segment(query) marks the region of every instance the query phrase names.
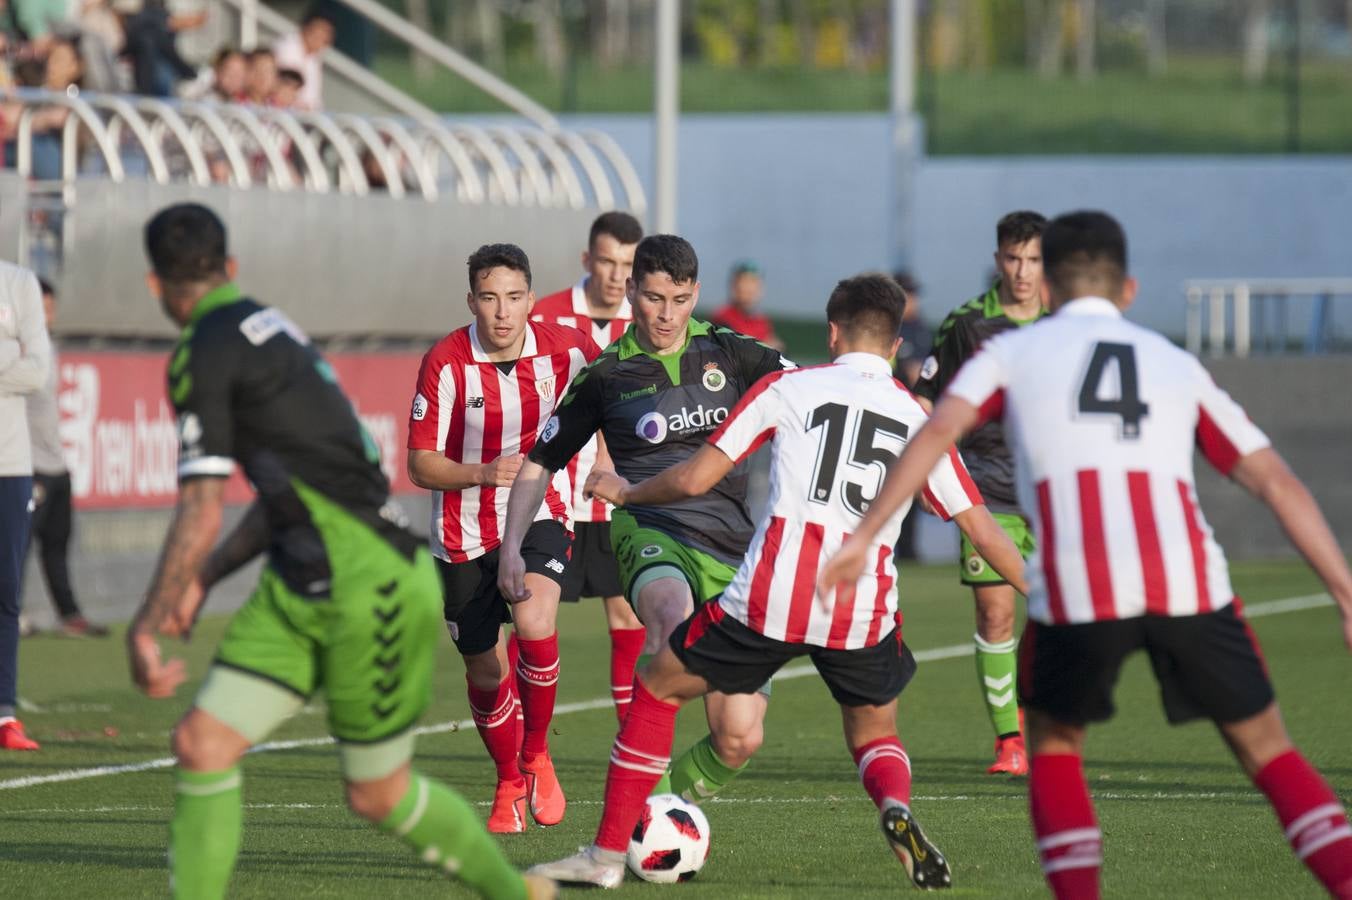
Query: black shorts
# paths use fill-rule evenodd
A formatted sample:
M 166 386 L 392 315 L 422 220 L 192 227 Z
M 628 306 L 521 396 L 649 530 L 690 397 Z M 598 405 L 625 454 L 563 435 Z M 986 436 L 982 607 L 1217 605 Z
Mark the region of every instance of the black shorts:
M 499 592 L 497 582 L 499 550 L 495 549 L 463 564 L 437 560 L 443 588 L 444 617 L 457 648 L 464 657 L 486 652 L 497 644 L 501 624 L 512 621 L 511 605 Z M 568 532 L 557 521 L 536 521 L 527 531 L 522 543 L 522 554 L 527 573 L 538 574 L 562 584 L 567 572 L 570 543 Z
M 1174 725 L 1203 717 L 1223 724 L 1246 719 L 1265 709 L 1275 698 L 1261 652 L 1237 601 L 1208 614 L 1177 617 L 1152 616 L 1072 625 L 1047 625 L 1029 621 L 1020 642 L 1018 685 L 1021 703 L 1068 725 L 1108 720 L 1115 712 L 1112 695 L 1124 659 L 1139 648 L 1147 650 L 1169 722 Z
M 843 706 L 883 706 L 895 699 L 910 681 L 916 670 L 916 660 L 901 638 L 900 630 L 894 630 L 873 647 L 850 650 L 830 649 L 814 645 L 782 642 L 760 634 L 724 612 L 717 601 L 702 605 L 672 633 L 668 644 L 688 670 L 706 680 L 712 689 L 725 693 L 757 693 L 787 661 L 809 655 L 835 700 Z
M 607 597 L 623 595 L 618 566 L 612 547 L 609 522 L 577 522 L 568 571 L 562 584 L 562 600 L 566 602 L 576 602 L 582 597 Z

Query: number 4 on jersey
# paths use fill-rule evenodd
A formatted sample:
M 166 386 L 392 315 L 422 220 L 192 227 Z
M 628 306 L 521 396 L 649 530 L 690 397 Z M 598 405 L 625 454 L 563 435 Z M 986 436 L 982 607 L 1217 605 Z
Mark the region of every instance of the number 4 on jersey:
M 1139 438 L 1141 421 L 1147 416 L 1150 407 L 1140 399 L 1138 378 L 1134 347 L 1129 344 L 1098 342 L 1095 346 L 1084 378 L 1079 390 L 1078 409 L 1080 413 L 1117 415 L 1121 420 L 1120 434 L 1123 439 L 1134 440 Z M 1100 389 L 1111 361 L 1116 361 L 1118 388 L 1118 397 L 1106 399 L 1100 396 Z

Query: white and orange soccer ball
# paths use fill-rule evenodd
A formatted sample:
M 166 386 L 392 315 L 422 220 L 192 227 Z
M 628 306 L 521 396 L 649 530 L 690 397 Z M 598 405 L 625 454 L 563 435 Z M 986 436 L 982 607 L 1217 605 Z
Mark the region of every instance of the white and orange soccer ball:
M 628 868 L 636 875 L 647 882 L 664 883 L 682 882 L 693 878 L 703 865 L 710 850 L 710 828 L 707 820 L 700 808 L 673 794 L 650 796 L 629 843 L 627 855 Z

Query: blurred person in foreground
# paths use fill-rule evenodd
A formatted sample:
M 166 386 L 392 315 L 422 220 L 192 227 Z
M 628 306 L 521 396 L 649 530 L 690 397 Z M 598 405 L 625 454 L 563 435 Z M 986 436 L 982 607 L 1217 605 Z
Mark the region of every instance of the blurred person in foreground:
M 920 284 L 909 270 L 901 269 L 894 274 L 893 278 L 904 291 L 908 299 L 905 305 L 901 326 L 901 341 L 894 360 L 894 375 L 908 390 L 913 389 L 920 374 L 922 362 L 930 353 L 933 343 L 933 332 L 920 315 Z M 913 560 L 917 559 L 916 540 L 919 515 L 907 515 L 902 520 L 900 533 L 895 550 L 898 559 Z
M 240 757 L 322 690 L 326 694 L 329 730 L 335 736 L 348 805 L 355 814 L 403 840 L 425 861 L 489 898 L 553 897 L 553 884 L 525 880 L 507 863 L 463 797 L 411 769 L 415 724 L 430 700 L 440 593 L 433 561 L 390 498 L 378 451 L 326 361 L 286 314 L 245 297 L 233 280 L 237 269 L 221 221 L 203 205 L 179 204 L 157 212 L 144 229 L 151 270 L 146 282 L 168 318 L 184 331 L 168 363 L 168 388 L 179 422 L 179 498 L 154 578 L 126 636 L 133 680 L 150 698 L 170 697 L 187 676 L 183 660 L 161 660 L 157 637 L 189 637 L 209 587 L 265 551 L 269 556 L 255 592 L 232 619 L 194 703 L 173 731 L 175 802 L 170 828 L 171 891 L 180 898 L 216 898 L 225 895 L 240 844 L 242 817 Z M 259 496 L 233 532 L 212 551 L 221 526 L 226 480 L 239 463 Z
M 90 622 L 83 614 L 76 600 L 71 583 L 68 555 L 73 523 L 71 478 L 65 460 L 60 433 L 60 417 L 58 405 L 58 359 L 53 348 L 51 367 L 45 385 L 27 396 L 27 410 L 32 448 L 33 478 L 33 510 L 30 543 L 38 546 L 39 560 L 49 593 L 59 615 L 58 634 L 70 637 L 105 637 L 110 632 L 106 626 Z M 57 298 L 53 287 L 44 280 L 40 281 L 46 326 L 50 330 L 56 319 Z
M 710 322 L 725 327 L 756 340 L 782 352 L 785 346 L 775 333 L 772 320 L 758 309 L 764 294 L 763 274 L 758 264 L 750 260 L 743 260 L 734 264 L 729 275 L 728 299 L 725 305 L 714 312 L 710 317 Z
M 1198 505 L 1193 473 L 1194 452 L 1266 503 L 1340 609 L 1344 642 L 1352 650 L 1352 573 L 1314 498 L 1234 400 L 1217 386 L 1198 360 L 1159 334 L 1124 320 L 1138 287 L 1128 273 L 1126 236 L 1114 218 L 1093 211 L 1065 214 L 1047 225 L 1042 241 L 1050 319 L 990 339 L 949 385 L 927 425 L 910 440 L 859 526 L 821 572 L 821 590 L 853 582 L 871 562 L 870 543 L 959 437 L 985 422 L 1002 423 L 1018 456 L 1017 490 L 1032 514 L 1038 547 L 1029 563 L 1029 620 L 1020 642 L 1018 692 L 1025 707 L 1031 756 L 1030 811 L 1043 871 L 1056 898 L 1099 898 L 1103 843 L 1082 765 L 1087 726 L 1114 716 L 1114 687 L 1125 659 L 1140 649 L 1147 652 L 1170 724 L 1210 719 L 1244 771 L 1271 803 L 1298 858 L 1335 898 L 1352 899 L 1352 829 L 1337 795 L 1292 743 L 1283 723 L 1261 651 L 1229 581 L 1227 562 Z M 1172 849 L 1172 866 L 1198 865 L 1185 846 Z
M 28 737 L 16 716 L 19 624 L 21 576 L 27 550 L 32 498 L 32 454 L 25 397 L 41 389 L 48 379 L 51 362 L 51 351 L 38 280 L 30 270 L 0 261 L 0 750 L 37 750 L 40 746 Z

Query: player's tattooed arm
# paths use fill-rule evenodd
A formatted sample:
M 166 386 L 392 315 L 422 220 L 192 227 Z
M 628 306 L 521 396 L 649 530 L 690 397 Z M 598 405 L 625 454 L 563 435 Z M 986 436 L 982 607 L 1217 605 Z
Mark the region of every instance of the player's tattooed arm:
M 521 553 L 522 541 L 545 497 L 553 472 L 533 460 L 528 460 L 522 467 L 512 486 L 508 500 L 504 531 L 499 551 L 498 574 L 499 592 L 512 604 L 530 599 L 531 593 L 525 586 L 525 565 Z
M 225 478 L 199 477 L 181 483 L 179 498 L 154 576 L 143 603 L 128 631 L 173 636 L 184 633 L 190 626 L 201 597 L 196 595 L 197 604 L 190 602 L 200 589 L 195 589 L 204 564 L 221 529 L 223 514 Z
M 221 527 L 225 478 L 199 477 L 182 483 L 177 506 L 155 574 L 146 597 L 127 631 L 127 647 L 132 679 L 148 696 L 160 698 L 171 696 L 186 677 L 186 667 L 181 659 L 162 660 L 156 635 L 188 635 L 205 595 L 200 578 L 201 570 Z
M 266 550 L 270 541 L 271 533 L 265 509 L 260 501 L 256 501 L 232 531 L 210 555 L 202 567 L 200 579 L 204 591 L 236 571 Z

